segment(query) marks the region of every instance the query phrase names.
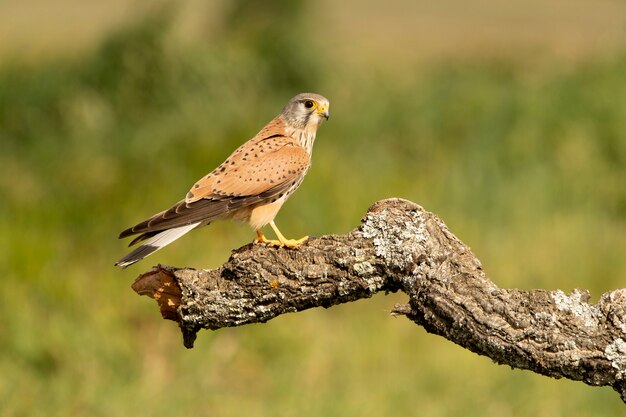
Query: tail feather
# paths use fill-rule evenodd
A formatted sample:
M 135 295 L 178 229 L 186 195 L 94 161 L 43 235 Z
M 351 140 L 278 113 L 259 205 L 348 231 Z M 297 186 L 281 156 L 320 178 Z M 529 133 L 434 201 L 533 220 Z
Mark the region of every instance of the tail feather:
M 193 229 L 199 226 L 202 222 L 198 222 L 165 230 L 157 233 L 152 236 L 141 237 L 136 239 L 133 243 L 146 239 L 147 240 L 127 255 L 118 261 L 115 265 L 124 268 L 137 262 L 169 244 L 181 237 Z
M 140 242 L 148 239 L 162 232 L 163 231 L 155 231 L 151 232 L 146 232 L 135 237 L 127 246 L 131 247 Z

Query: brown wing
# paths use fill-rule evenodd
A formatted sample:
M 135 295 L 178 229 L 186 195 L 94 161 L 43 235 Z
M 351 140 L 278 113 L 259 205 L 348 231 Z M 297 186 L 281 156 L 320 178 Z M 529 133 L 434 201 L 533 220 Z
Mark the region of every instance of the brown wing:
M 188 203 L 206 198 L 219 197 L 246 196 L 259 194 L 281 183 L 286 182 L 306 172 L 309 164 L 309 154 L 292 138 L 286 134 L 286 126 L 284 121 L 281 117 L 277 117 L 269 123 L 253 138 L 234 151 L 220 166 L 194 184 L 186 198 Z
M 168 210 L 157 214 L 120 234 L 120 238 L 139 233 L 150 233 L 201 221 L 206 223 L 228 216 L 232 211 L 280 196 L 288 190 L 308 169 L 310 158 L 306 150 L 293 142 L 292 138 L 277 134 L 259 138 L 262 131 L 256 137 L 240 147 L 221 165 L 194 185 L 185 200 L 179 202 Z M 141 241 L 141 237 L 133 242 Z
M 289 188 L 290 184 L 282 184 L 260 194 L 252 196 L 215 199 L 204 199 L 191 203 L 187 203 L 184 199 L 165 211 L 161 212 L 138 224 L 121 232 L 118 238 L 122 238 L 137 234 L 143 234 L 131 242 L 129 246 L 148 238 L 161 231 L 172 228 L 187 225 L 198 222 L 203 222 L 208 223 L 228 216 L 228 214 L 237 209 L 259 203 L 265 200 L 271 199 L 283 193 Z
M 237 197 L 257 195 L 282 184 L 289 184 L 306 173 L 310 159 L 309 155 L 302 147 L 293 143 L 291 138 L 279 137 L 271 137 L 261 141 L 253 143 L 248 142 L 234 153 L 221 165 L 208 175 L 197 182 L 187 195 L 186 202 L 190 203 L 209 198 Z

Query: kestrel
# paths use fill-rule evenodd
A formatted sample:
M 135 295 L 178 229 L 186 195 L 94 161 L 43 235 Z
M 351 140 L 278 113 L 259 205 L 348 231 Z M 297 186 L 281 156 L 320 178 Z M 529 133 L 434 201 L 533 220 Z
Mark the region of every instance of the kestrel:
M 139 235 L 129 244 L 143 243 L 115 264 L 126 268 L 176 240 L 192 230 L 221 219 L 232 219 L 247 222 L 256 230 L 257 236 L 254 242 L 293 248 L 307 240 L 307 236 L 297 240 L 285 238 L 275 224 L 274 219 L 284 202 L 301 184 L 310 166 L 312 150 L 317 130 L 323 119 L 329 119 L 329 102 L 325 97 L 310 93 L 296 95 L 290 100 L 279 115 L 272 120 L 255 136 L 237 149 L 219 166 L 195 183 L 184 199 L 169 209 L 161 212 L 138 224 L 121 232 L 118 238 Z M 260 229 L 268 224 L 273 228 L 278 240 L 268 240 Z

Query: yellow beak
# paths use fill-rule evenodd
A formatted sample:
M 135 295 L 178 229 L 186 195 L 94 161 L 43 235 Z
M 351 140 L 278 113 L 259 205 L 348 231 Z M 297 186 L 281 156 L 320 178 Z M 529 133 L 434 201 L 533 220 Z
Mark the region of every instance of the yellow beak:
M 329 111 L 328 106 L 324 105 L 320 105 L 317 109 L 317 114 L 322 117 L 323 117 L 328 120 L 329 118 Z

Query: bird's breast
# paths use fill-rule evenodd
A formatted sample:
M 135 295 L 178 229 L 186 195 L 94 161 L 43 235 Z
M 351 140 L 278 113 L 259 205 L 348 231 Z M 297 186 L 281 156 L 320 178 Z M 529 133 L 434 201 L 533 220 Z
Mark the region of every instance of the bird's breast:
M 305 129 L 301 129 L 303 130 L 296 131 L 294 135 L 293 135 L 298 144 L 306 150 L 309 155 L 311 155 L 316 135 L 315 131 Z

